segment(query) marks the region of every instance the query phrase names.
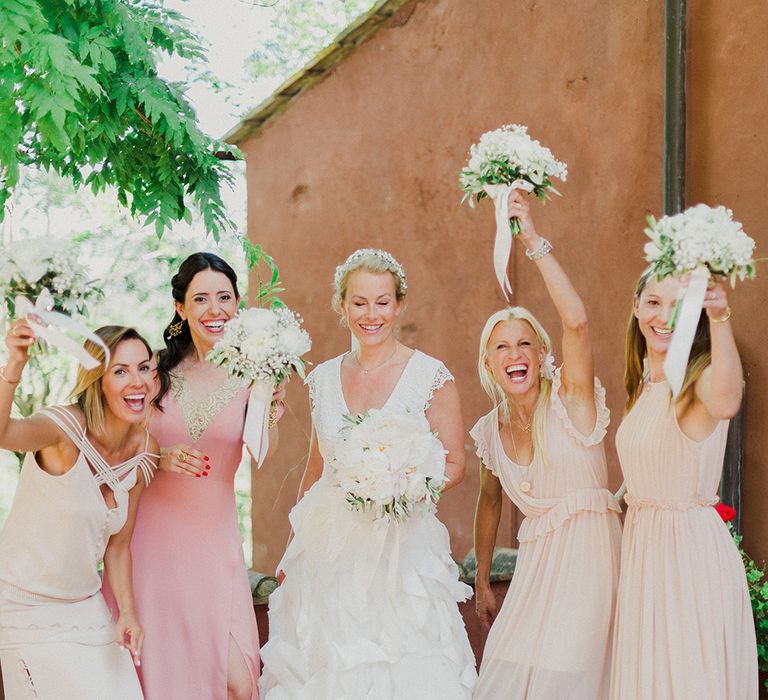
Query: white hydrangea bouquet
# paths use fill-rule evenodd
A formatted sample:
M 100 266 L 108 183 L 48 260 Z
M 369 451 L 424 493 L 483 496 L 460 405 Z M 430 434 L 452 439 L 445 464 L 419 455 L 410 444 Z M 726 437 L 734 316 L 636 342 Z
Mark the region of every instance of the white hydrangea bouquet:
M 353 509 L 373 513 L 374 517 L 401 521 L 415 514 L 429 511 L 440 498 L 441 490 L 447 479 L 445 473 L 445 450 L 424 416 L 409 414 L 396 414 L 373 409 L 356 417 L 345 416 L 347 424 L 342 430 L 336 446 L 333 463 L 340 486 L 346 493 L 347 501 Z
M 542 202 L 550 198 L 551 194 L 561 195 L 551 182 L 555 178 L 565 182 L 567 178 L 567 165 L 555 158 L 550 150 L 528 135 L 528 129 L 525 125 L 511 124 L 483 134 L 478 142 L 470 147 L 470 158 L 459 177 L 461 188 L 465 193 L 464 200 L 469 199 L 470 206 L 487 196 L 494 200 L 497 229 L 494 253 L 494 263 L 497 277 L 506 297 L 512 291 L 506 272 L 512 245 L 512 237 L 520 232 L 519 220 L 508 216 L 508 197 L 511 190 L 520 189 L 532 193 Z
M 683 382 L 691 347 L 700 316 L 704 298 L 711 275 L 728 278 L 733 287 L 738 280 L 753 278 L 756 273 L 754 254 L 755 241 L 744 232 L 741 223 L 734 220 L 732 211 L 723 206 L 712 207 L 700 203 L 678 214 L 661 217 L 658 221 L 652 216 L 648 217 L 645 232 L 650 239 L 643 249 L 651 271 L 660 279 L 671 275 L 678 276 L 691 274 L 687 286 L 681 289 L 679 298 L 669 324 L 674 332 L 667 354 L 664 367 L 674 395 L 678 394 Z
M 304 361 L 301 357 L 311 349 L 311 337 L 301 326 L 301 319 L 290 309 L 284 307 L 262 308 L 254 307 L 238 311 L 237 315 L 226 324 L 223 335 L 208 354 L 207 359 L 216 365 L 225 367 L 229 375 L 239 377 L 251 386 L 251 390 L 244 432 L 244 441 L 260 467 L 268 449 L 269 409 L 274 388 L 295 371 L 299 376 L 304 377 Z
M 16 316 L 16 297 L 25 297 L 30 300 L 37 300 L 46 289 L 51 298 L 46 297 L 53 310 L 73 315 L 87 313 L 88 302 L 98 297 L 101 291 L 94 280 L 90 279 L 87 270 L 79 261 L 76 248 L 62 241 L 38 238 L 14 242 L 12 246 L 0 249 L 0 290 L 6 310 L 10 316 Z

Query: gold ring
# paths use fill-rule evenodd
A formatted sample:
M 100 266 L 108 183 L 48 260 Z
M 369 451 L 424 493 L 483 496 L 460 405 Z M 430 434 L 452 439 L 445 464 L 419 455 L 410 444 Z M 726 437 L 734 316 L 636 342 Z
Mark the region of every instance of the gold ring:
M 186 454 L 182 449 L 181 451 L 180 449 L 178 458 L 180 462 L 184 463 L 187 461 Z

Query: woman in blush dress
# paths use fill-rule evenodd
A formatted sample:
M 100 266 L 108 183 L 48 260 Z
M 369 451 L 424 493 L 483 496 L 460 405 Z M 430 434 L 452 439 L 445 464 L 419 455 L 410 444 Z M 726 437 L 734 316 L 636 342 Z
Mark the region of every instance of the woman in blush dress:
M 660 282 L 646 273 L 637 286 L 627 334 L 625 384 L 628 393 L 627 412 L 617 434 L 617 446 L 627 489 L 628 512 L 625 521 L 617 611 L 611 697 L 620 700 L 755 700 L 759 696 L 755 631 L 742 560 L 731 536 L 715 509 L 729 422 L 739 409 L 743 392 L 742 369 L 729 318 L 731 314 L 723 285 L 713 280 L 707 293 L 682 388 L 677 399 L 673 399 L 662 369 L 671 338 L 669 319 L 679 293 L 680 281 L 669 277 Z
M 470 595 L 472 591 L 458 580 L 458 570 L 451 557 L 447 530 L 430 510 L 402 521 L 375 520 L 370 512 L 351 510 L 331 464 L 346 415 L 358 415 L 373 407 L 397 414 L 424 415 L 447 451 L 448 488 L 461 482 L 464 470 L 463 439 L 458 393 L 450 373 L 441 361 L 399 344 L 393 332 L 402 307 L 407 285 L 404 269 L 388 252 L 365 248 L 352 254 L 336 271 L 334 304 L 356 340 L 356 349 L 319 365 L 308 377 L 313 423 L 309 458 L 297 504 L 289 515 L 294 535 L 279 566 L 285 578 L 270 599 L 270 639 L 262 650 L 264 669 L 261 684 L 263 700 L 469 700 L 475 680 L 474 661 L 457 603 Z
M 133 537 L 134 579 L 138 611 L 145 623 L 146 641 L 140 677 L 146 700 L 248 700 L 258 697 L 259 640 L 237 518 L 233 479 L 242 458 L 244 424 L 249 391 L 242 381 L 208 362 L 205 358 L 223 332 L 225 323 L 236 314 L 239 302 L 236 273 L 223 259 L 211 253 L 195 253 L 185 260 L 171 282 L 176 312 L 165 333 L 166 347 L 157 355 L 160 378 L 159 409 L 152 414 L 151 430 L 163 449 L 159 472 L 144 496 Z
M 554 371 L 549 335 L 530 312 L 520 307 L 504 309 L 490 316 L 481 335 L 478 368 L 481 382 L 495 405 L 471 430 L 481 462 L 481 485 L 475 521 L 475 543 L 477 560 L 476 605 L 480 620 L 490 628 L 474 698 L 486 700 L 596 700 L 608 698 L 613 615 L 618 577 L 621 531 L 618 503 L 607 487 L 607 472 L 603 442 L 609 420 L 603 389 L 595 377 L 585 307 L 551 250 L 551 244 L 536 233 L 524 195 L 515 190 L 510 196 L 509 216 L 517 216 L 521 226 L 520 238 L 539 270 L 562 322 L 563 366 Z M 499 614 L 488 580 L 501 510 L 503 491 L 526 516 L 517 535 L 520 543 L 514 576 Z
M 130 655 L 139 666 L 144 634 L 136 616 L 132 589 L 130 541 L 140 495 L 155 471 L 158 447 L 145 428 L 150 402 L 155 390 L 151 348 L 134 329 L 109 325 L 95 331 L 110 352 L 109 366 L 104 367 L 105 350 L 88 340 L 84 348 L 102 362 L 95 369 L 78 371 L 72 406 L 49 407 L 24 420 L 10 419 L 13 396 L 35 336 L 27 321 L 16 321 L 8 335 L 9 361 L 0 372 L 0 448 L 27 452 L 12 507 L 0 537 L 0 656 L 5 696 L 10 700 L 97 700 L 141 700 L 142 695 Z M 108 569 L 116 600 L 116 625 L 102 597 L 98 565 L 103 560 Z

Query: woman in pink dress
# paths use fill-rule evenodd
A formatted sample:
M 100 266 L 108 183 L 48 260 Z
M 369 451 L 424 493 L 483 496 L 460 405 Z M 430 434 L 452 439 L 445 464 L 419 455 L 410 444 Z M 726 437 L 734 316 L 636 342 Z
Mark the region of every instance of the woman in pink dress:
M 599 700 L 608 698 L 613 617 L 619 565 L 621 531 L 618 502 L 607 488 L 607 473 L 603 442 L 609 419 L 603 389 L 595 377 L 585 308 L 572 284 L 552 254 L 550 244 L 536 233 L 527 202 L 520 192 L 511 193 L 509 215 L 518 217 L 522 230 L 519 237 L 542 276 L 562 322 L 563 366 L 555 371 L 549 335 L 530 312 L 520 307 L 508 308 L 491 315 L 481 336 L 478 370 L 483 385 L 495 405 L 492 411 L 479 420 L 471 432 L 481 459 L 481 485 L 475 521 L 475 543 L 477 559 L 476 606 L 481 621 L 490 628 L 474 698 L 485 700 Z M 504 491 L 525 516 L 518 534 L 520 545 L 513 579 L 500 612 L 488 582 Z
M 16 321 L 8 335 L 9 360 L 0 371 L 0 448 L 26 452 L 12 508 L 0 536 L 0 648 L 5 696 L 10 700 L 97 700 L 141 700 L 142 696 L 131 658 L 139 665 L 143 637 L 132 594 L 130 540 L 140 496 L 156 466 L 158 447 L 145 428 L 150 402 L 155 390 L 151 348 L 134 329 L 116 326 L 102 327 L 95 332 L 110 351 L 109 365 L 78 371 L 72 405 L 47 408 L 24 420 L 10 419 L 14 391 L 19 382 L 35 334 L 25 321 Z M 117 602 L 114 621 L 102 597 L 98 565 L 103 560 L 107 566 Z M 104 350 L 90 341 L 84 346 L 95 358 L 104 359 Z
M 637 288 L 627 334 L 625 384 L 628 393 L 627 412 L 617 434 L 617 446 L 627 489 L 628 512 L 625 521 L 617 610 L 611 697 L 620 700 L 756 700 L 758 693 L 756 644 L 753 620 L 742 561 L 728 530 L 714 508 L 722 467 L 729 419 L 737 413 L 742 397 L 742 368 L 729 319 L 731 314 L 723 285 L 712 281 L 708 290 L 681 393 L 675 401 L 662 371 L 671 336 L 669 321 L 681 283 L 672 277 L 659 281 L 645 273 Z
M 147 700 L 247 700 L 258 698 L 259 640 L 237 518 L 233 479 L 242 458 L 242 436 L 249 391 L 242 381 L 206 361 L 206 356 L 223 332 L 225 323 L 236 314 L 239 303 L 236 274 L 224 260 L 210 253 L 195 253 L 185 260 L 171 282 L 176 312 L 166 331 L 166 347 L 158 356 L 161 390 L 150 428 L 162 448 L 159 474 L 145 494 L 133 537 L 134 581 L 138 610 L 145 623 L 146 639 L 140 677 Z

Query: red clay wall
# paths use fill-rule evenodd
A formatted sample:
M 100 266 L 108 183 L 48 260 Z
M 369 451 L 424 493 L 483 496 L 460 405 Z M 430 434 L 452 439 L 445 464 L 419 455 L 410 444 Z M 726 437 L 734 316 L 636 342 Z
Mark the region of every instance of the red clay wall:
M 302 313 L 314 340 L 311 361 L 318 363 L 347 349 L 350 341 L 328 305 L 334 267 L 358 246 L 381 246 L 395 253 L 411 275 L 402 340 L 442 359 L 457 376 L 467 429 L 489 409 L 475 374 L 478 335 L 488 314 L 505 305 L 491 273 L 493 211 L 487 203 L 475 210 L 461 206 L 457 178 L 470 144 L 484 131 L 512 121 L 523 123 L 569 165 L 570 179 L 561 189 L 565 196 L 536 212 L 540 231 L 550 239 L 589 307 L 598 371 L 606 386 L 614 418 L 608 441 L 612 488 L 621 483 L 612 440 L 622 412 L 623 332 L 635 278 L 640 274 L 645 211 L 660 212 L 662 199 L 663 2 L 626 0 L 550 3 L 531 0 L 423 0 L 407 4 L 384 28 L 256 136 L 242 144 L 248 163 L 249 235 L 275 255 L 287 288 L 285 302 Z M 721 165 L 716 173 L 694 173 L 691 189 L 709 202 L 720 193 L 759 237 L 757 181 L 746 196 L 741 180 L 729 183 L 719 171 L 735 161 L 726 148 L 735 126 L 730 110 L 744 95 L 766 90 L 764 85 L 747 90 L 748 78 L 733 79 L 727 67 L 714 64 L 728 50 L 721 33 L 731 24 L 739 42 L 765 37 L 765 21 L 730 0 L 693 33 L 692 61 L 717 29 L 719 45 L 715 55 L 707 53 L 705 73 L 694 73 L 692 107 L 698 110 L 691 135 L 698 150 L 691 167 L 706 171 L 713 157 Z M 289 388 L 290 412 L 281 423 L 281 448 L 254 479 L 254 567 L 269 571 L 280 558 L 289 530 L 287 514 L 293 503 L 306 456 L 310 422 L 305 389 L 295 380 Z M 757 392 L 760 321 L 753 318 L 752 337 L 745 320 L 763 285 L 759 282 L 737 294 L 735 320 L 754 379 L 748 431 L 750 483 L 756 492 L 767 477 L 759 456 L 766 438 L 757 433 L 762 401 Z M 442 501 L 439 513 L 451 532 L 454 555 L 462 559 L 471 545 L 471 526 L 478 483 L 477 462 L 467 435 L 468 478 Z M 518 253 L 511 268 L 515 303 L 531 307 L 556 338 L 558 323 L 533 266 Z M 757 171 L 757 107 L 739 115 L 738 159 Z M 758 496 L 747 495 L 746 526 L 756 552 L 768 521 L 759 512 Z M 508 510 L 501 527 L 499 544 L 512 544 L 518 518 Z M 760 65 L 754 57 L 751 81 Z

